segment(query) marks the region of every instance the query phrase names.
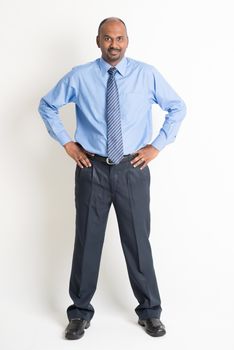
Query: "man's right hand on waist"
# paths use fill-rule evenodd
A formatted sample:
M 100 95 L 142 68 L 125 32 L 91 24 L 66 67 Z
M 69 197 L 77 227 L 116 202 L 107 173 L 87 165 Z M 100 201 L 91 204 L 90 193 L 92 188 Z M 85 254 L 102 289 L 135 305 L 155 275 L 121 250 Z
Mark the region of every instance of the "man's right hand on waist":
M 87 154 L 93 155 L 95 155 L 87 151 L 80 145 L 76 142 L 71 141 L 63 145 L 67 153 L 70 157 L 74 159 L 81 168 L 86 167 L 91 167 L 92 165 L 88 157 L 87 158 Z

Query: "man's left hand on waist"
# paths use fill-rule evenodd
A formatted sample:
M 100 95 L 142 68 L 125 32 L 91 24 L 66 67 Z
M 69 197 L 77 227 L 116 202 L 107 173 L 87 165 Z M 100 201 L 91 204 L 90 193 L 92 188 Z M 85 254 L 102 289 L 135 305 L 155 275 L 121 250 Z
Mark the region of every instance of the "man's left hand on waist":
M 134 153 L 139 154 L 131 161 L 131 165 L 132 163 L 134 167 L 139 166 L 141 163 L 142 165 L 140 168 L 141 170 L 148 165 L 149 162 L 155 158 L 156 158 L 160 151 L 150 144 L 149 144 L 136 151 L 132 153 Z

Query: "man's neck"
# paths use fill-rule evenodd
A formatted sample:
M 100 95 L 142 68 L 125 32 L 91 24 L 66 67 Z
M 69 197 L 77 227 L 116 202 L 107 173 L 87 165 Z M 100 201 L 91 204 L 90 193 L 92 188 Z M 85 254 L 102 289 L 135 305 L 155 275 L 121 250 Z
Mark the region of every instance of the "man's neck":
M 101 58 L 107 63 L 113 67 L 114 67 L 120 63 L 124 57 L 123 57 L 119 60 L 118 60 L 115 62 L 111 62 L 107 61 L 104 57 Z

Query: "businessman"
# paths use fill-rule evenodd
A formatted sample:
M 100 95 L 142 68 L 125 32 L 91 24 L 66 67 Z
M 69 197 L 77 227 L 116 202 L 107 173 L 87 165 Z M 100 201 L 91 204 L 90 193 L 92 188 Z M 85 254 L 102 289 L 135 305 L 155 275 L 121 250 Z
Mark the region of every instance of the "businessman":
M 138 322 L 151 337 L 163 336 L 166 332 L 165 326 L 160 319 L 162 308 L 149 239 L 150 231 L 150 170 L 148 164 L 159 155 L 165 146 L 174 141 L 186 112 L 185 103 L 171 87 L 157 69 L 150 65 L 125 56 L 129 41 L 125 23 L 119 18 L 111 17 L 103 20 L 99 26 L 96 42 L 101 51 L 101 57 L 91 62 L 73 67 L 40 101 L 39 110 L 49 134 L 63 146 L 67 153 L 76 163 L 75 180 L 76 231 L 70 280 L 69 293 L 73 303 L 67 308 L 68 324 L 65 330 L 65 338 L 70 339 L 78 339 L 82 337 L 89 326 L 95 311 L 91 301 L 96 289 L 103 243 L 110 206 L 113 203 L 117 218 L 122 247 L 126 262 L 128 274 L 133 292 L 138 302 L 135 311 L 138 317 Z M 59 116 L 59 110 L 62 106 L 71 102 L 75 104 L 77 125 L 73 141 L 64 126 Z M 164 122 L 156 138 L 152 140 L 152 104 L 158 104 L 166 113 Z

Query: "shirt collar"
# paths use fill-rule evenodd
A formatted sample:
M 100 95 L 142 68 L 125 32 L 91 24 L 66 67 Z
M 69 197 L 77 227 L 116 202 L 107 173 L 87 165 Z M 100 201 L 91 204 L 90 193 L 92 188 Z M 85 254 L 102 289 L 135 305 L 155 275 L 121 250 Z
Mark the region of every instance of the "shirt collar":
M 115 66 L 119 73 L 123 76 L 126 74 L 127 62 L 127 60 L 125 56 L 124 56 L 120 62 Z M 107 73 L 107 72 L 112 66 L 101 57 L 100 56 L 99 62 L 99 66 L 103 75 Z

